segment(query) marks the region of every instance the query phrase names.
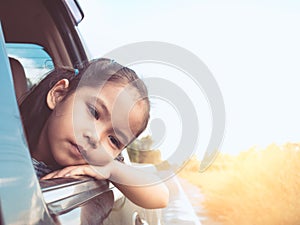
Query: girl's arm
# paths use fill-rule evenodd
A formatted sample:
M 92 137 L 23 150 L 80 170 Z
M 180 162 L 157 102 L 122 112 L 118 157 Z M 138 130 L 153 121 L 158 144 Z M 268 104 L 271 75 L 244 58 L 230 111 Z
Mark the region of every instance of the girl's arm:
M 150 173 L 147 173 L 142 170 L 135 167 L 129 166 L 114 160 L 110 163 L 111 169 L 110 179 L 115 186 L 128 198 L 133 202 L 138 205 L 144 208 L 163 208 L 167 206 L 169 199 L 169 193 L 168 189 L 164 183 L 156 176 Z
M 169 198 L 169 193 L 168 189 L 164 183 L 160 182 L 158 177 L 150 173 L 147 173 L 139 169 L 119 162 L 113 159 L 111 162 L 104 166 L 96 166 L 86 165 L 70 166 L 58 171 L 53 172 L 49 174 L 42 178 L 43 179 L 72 176 L 73 175 L 86 175 L 91 176 L 97 179 L 107 179 L 111 180 L 114 185 L 129 199 L 134 203 L 144 208 L 152 209 L 157 208 L 163 208 L 167 206 Z

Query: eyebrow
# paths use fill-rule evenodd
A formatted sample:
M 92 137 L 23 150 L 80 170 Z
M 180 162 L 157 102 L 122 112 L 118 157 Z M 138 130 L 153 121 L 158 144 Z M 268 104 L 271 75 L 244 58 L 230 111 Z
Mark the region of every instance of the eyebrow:
M 93 101 L 102 109 L 104 113 L 109 119 L 111 118 L 111 114 L 108 109 L 104 101 L 101 99 L 97 97 L 92 97 L 92 101 Z M 112 129 L 117 135 L 122 137 L 124 143 L 122 143 L 125 147 L 128 144 L 127 141 L 128 143 L 128 139 L 127 137 L 122 131 L 117 128 L 114 128 Z M 125 143 L 126 143 L 127 143 L 126 145 Z

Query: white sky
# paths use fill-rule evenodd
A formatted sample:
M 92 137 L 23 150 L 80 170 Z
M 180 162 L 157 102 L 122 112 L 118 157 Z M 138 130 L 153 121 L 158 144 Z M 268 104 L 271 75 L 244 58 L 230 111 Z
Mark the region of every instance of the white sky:
M 254 146 L 264 147 L 272 143 L 282 144 L 286 142 L 299 142 L 300 108 L 299 104 L 300 90 L 299 86 L 300 80 L 300 2 L 295 0 L 278 1 L 272 0 L 255 1 L 251 0 L 240 1 L 193 0 L 181 1 L 177 0 L 157 1 L 121 1 L 79 0 L 85 13 L 85 17 L 79 28 L 93 57 L 100 57 L 111 50 L 129 43 L 141 41 L 162 41 L 178 45 L 196 54 L 208 67 L 213 74 L 221 89 L 225 101 L 226 113 L 226 132 L 221 150 L 223 152 L 236 153 Z M 209 137 L 209 114 L 206 110 L 202 110 L 203 116 L 200 120 L 200 124 L 207 128 L 199 147 L 202 152 Z M 195 104 L 204 104 L 200 96 Z M 142 76 L 147 76 L 146 72 L 141 70 Z

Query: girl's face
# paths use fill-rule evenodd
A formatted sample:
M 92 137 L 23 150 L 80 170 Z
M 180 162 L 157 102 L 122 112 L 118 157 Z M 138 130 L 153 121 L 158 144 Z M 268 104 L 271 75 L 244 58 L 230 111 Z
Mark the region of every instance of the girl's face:
M 115 158 L 127 144 L 133 140 L 137 134 L 142 129 L 145 119 L 145 102 L 136 100 L 136 91 L 132 90 L 127 90 L 122 86 L 108 82 L 102 88 L 84 87 L 79 88 L 72 94 L 64 98 L 64 89 L 67 84 L 61 84 L 55 91 L 55 87 L 50 90 L 47 100 L 49 106 L 53 111 L 44 127 L 39 140 L 38 149 L 42 148 L 47 159 L 42 160 L 50 165 L 59 166 L 64 166 L 90 163 L 96 165 L 104 165 Z M 54 89 L 53 93 L 50 92 Z

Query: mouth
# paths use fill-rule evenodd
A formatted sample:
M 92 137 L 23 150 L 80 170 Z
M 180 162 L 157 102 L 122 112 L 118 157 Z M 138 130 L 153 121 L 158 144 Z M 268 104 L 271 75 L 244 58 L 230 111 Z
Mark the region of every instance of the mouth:
M 83 152 L 85 151 L 82 146 L 76 144 L 72 142 L 71 141 L 72 150 L 75 155 L 80 158 L 84 157 L 83 156 L 82 152 Z

